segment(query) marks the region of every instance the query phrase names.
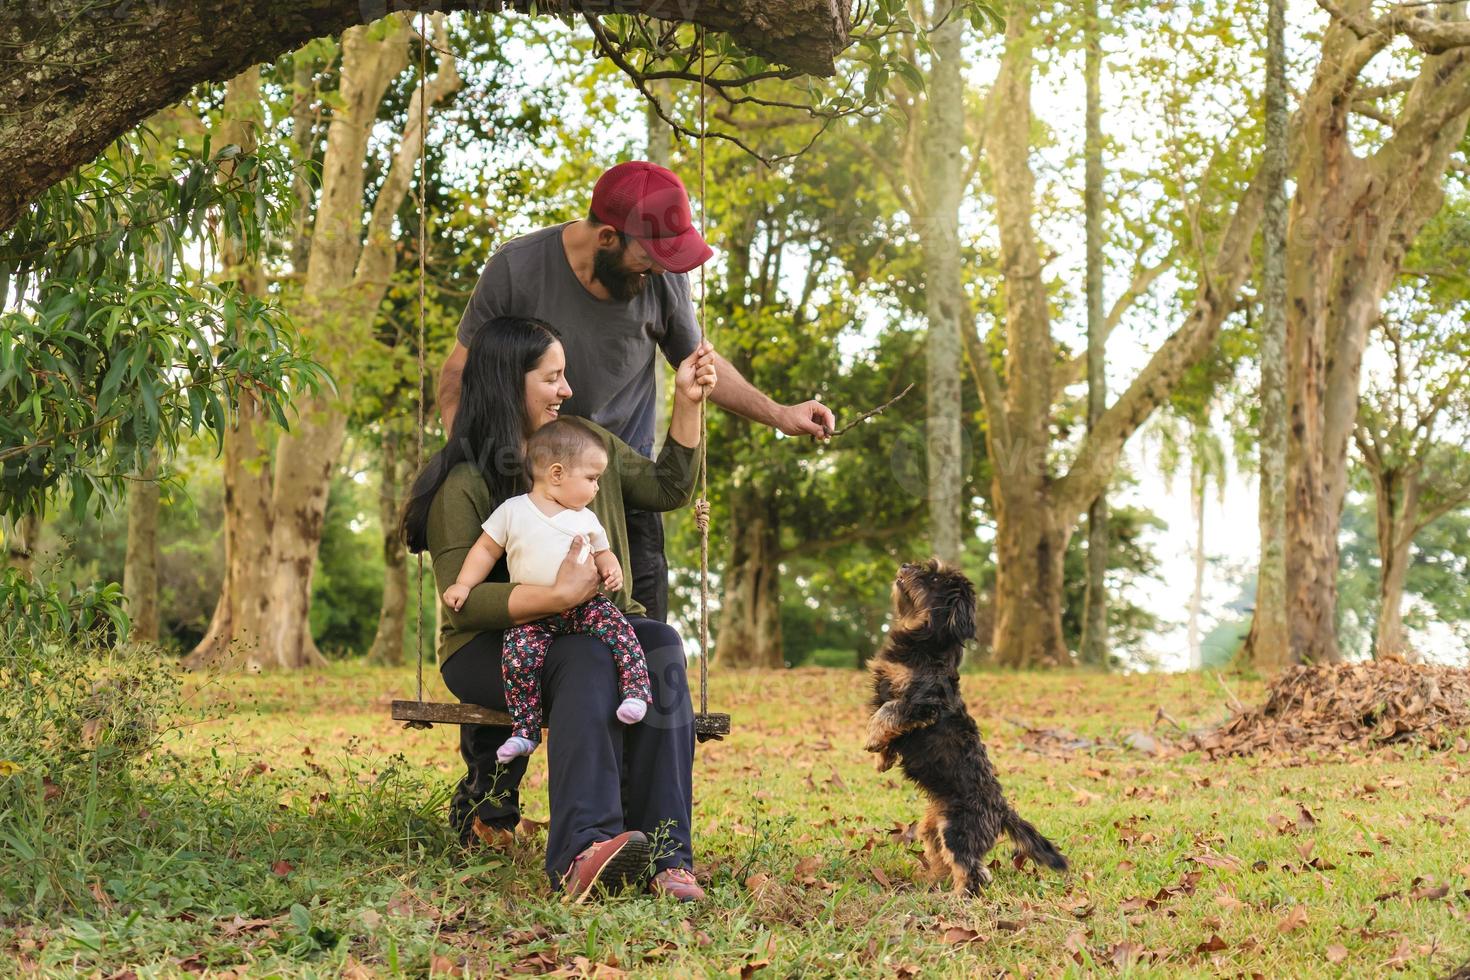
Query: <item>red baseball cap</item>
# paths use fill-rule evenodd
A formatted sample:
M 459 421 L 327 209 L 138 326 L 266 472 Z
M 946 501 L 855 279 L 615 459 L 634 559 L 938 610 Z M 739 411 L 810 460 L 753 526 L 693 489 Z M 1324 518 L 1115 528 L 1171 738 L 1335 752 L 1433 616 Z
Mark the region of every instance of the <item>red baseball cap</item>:
M 590 211 L 596 219 L 612 226 L 639 242 L 661 267 L 677 273 L 685 273 L 703 264 L 714 254 L 693 223 L 687 191 L 678 176 L 668 169 L 645 161 L 629 161 L 612 167 L 601 175 L 593 189 Z

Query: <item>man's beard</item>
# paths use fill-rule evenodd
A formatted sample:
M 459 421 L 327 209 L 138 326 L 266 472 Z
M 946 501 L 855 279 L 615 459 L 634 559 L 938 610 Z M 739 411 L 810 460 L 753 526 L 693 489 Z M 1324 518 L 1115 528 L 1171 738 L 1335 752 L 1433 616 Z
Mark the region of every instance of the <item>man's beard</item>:
M 638 296 L 646 286 L 648 281 L 648 274 L 634 272 L 626 268 L 623 261 L 625 247 L 621 248 L 598 248 L 594 255 L 593 278 L 602 284 L 614 300 L 626 303 Z

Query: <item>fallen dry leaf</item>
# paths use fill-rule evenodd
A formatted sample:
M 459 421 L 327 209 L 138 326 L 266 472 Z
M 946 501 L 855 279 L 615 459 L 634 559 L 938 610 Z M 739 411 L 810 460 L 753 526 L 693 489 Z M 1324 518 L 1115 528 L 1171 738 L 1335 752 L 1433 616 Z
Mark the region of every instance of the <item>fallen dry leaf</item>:
M 824 863 L 824 859 L 818 856 L 809 856 L 800 860 L 796 866 L 794 873 L 795 877 L 800 878 L 813 874 L 822 867 Z
M 1341 964 L 1347 957 L 1349 952 L 1346 947 L 1339 944 L 1332 944 L 1327 947 L 1325 951 L 1325 955 L 1328 962 L 1334 964 Z
M 1224 854 L 1208 851 L 1202 854 L 1193 856 L 1191 860 L 1210 868 L 1225 870 L 1237 870 L 1242 867 L 1242 861 L 1238 858 L 1228 854 Z
M 1411 891 L 1410 897 L 1416 900 L 1436 900 L 1444 898 L 1449 894 L 1450 888 L 1448 884 L 1435 885 L 1432 879 L 1426 879 L 1423 883 Z
M 1123 970 L 1128 969 L 1137 964 L 1145 954 L 1145 948 L 1140 944 L 1129 942 L 1124 942 L 1114 945 L 1109 952 L 1109 959 L 1116 969 Z
M 1291 910 L 1277 925 L 1277 931 L 1283 934 L 1289 933 L 1304 927 L 1307 923 L 1307 910 L 1305 904 L 1294 905 Z
M 964 944 L 983 941 L 981 936 L 976 930 L 955 926 L 951 926 L 945 930 L 941 938 L 943 942 L 950 944 Z
M 1204 953 L 1220 951 L 1228 948 L 1228 946 L 1218 934 L 1212 933 L 1209 939 L 1195 946 L 1195 953 Z
M 282 859 L 276 861 L 272 866 L 271 870 L 276 876 L 283 877 L 288 876 L 294 869 L 294 865 L 290 862 Z

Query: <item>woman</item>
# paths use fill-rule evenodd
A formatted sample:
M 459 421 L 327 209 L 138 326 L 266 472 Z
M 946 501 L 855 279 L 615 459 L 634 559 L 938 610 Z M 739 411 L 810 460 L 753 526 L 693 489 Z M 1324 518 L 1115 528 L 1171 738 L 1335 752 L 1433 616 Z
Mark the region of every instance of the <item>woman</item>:
M 624 508 L 663 512 L 687 504 L 698 474 L 699 406 L 716 382 L 713 349 L 705 342 L 677 367 L 670 431 L 657 461 L 650 461 L 601 428 L 588 423 L 603 439 L 610 459 L 592 508 L 624 566 L 623 587 L 610 597 L 627 617 L 644 649 L 654 697 L 643 723 L 624 727 L 613 715 L 620 695 L 612 657 L 599 640 L 585 635 L 559 636 L 548 649 L 542 675 L 544 716 L 553 736 L 548 742 L 550 821 L 545 867 L 552 883 L 580 902 L 596 884 L 624 884 L 640 879 L 651 857 L 656 871 L 648 888 L 688 902 L 704 897 L 692 875 L 691 809 L 694 732 L 682 641 L 671 627 L 642 615 L 645 610 L 631 598 Z M 411 551 L 430 551 L 440 594 L 454 583 L 483 523 L 500 502 L 527 490 L 522 465 L 525 438 L 558 415 L 561 404 L 570 394 L 562 345 L 549 325 L 528 318 L 498 317 L 478 332 L 468 351 L 459 406 L 447 446 L 432 458 L 414 483 L 403 524 Z M 594 564 L 577 561 L 581 547 L 573 543 L 552 586 L 509 583 L 503 559 L 457 610 L 443 607 L 439 651 L 445 685 L 461 701 L 505 710 L 500 658 L 505 629 L 574 608 L 595 594 L 600 584 Z M 516 788 L 527 764 L 525 756 L 499 767 L 494 754 L 509 729 L 487 726 L 461 726 L 461 753 L 468 768 L 451 805 L 451 819 L 463 839 L 506 840 L 520 819 Z

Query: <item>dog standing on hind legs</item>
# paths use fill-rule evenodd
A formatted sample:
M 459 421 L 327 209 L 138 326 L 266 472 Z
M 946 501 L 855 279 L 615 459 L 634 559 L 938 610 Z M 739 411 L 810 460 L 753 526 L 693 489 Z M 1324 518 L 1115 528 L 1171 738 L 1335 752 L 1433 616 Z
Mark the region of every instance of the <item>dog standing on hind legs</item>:
M 966 576 L 935 559 L 902 565 L 894 584 L 892 619 L 886 641 L 871 663 L 874 686 L 865 750 L 877 753 L 880 773 L 898 761 L 904 773 L 924 791 L 930 802 L 917 830 L 930 870 L 947 869 L 956 890 L 973 895 L 992 880 L 984 859 L 1002 832 L 1014 841 L 1018 863 L 1024 857 L 1050 868 L 1066 871 L 1067 861 L 1056 846 L 1016 813 L 1006 800 L 975 723 L 961 699 L 958 670 L 965 641 L 974 637 L 975 592 Z

